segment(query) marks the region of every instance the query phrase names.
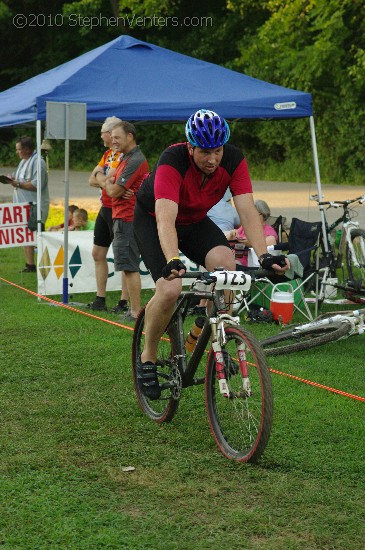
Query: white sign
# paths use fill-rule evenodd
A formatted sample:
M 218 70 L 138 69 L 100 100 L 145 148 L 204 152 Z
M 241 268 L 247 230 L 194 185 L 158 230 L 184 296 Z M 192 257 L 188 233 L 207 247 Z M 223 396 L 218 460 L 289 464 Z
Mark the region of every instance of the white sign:
M 37 268 L 38 284 L 38 293 L 44 295 L 63 295 L 64 263 L 63 232 L 44 232 L 38 235 L 38 264 Z M 68 271 L 67 275 L 69 286 L 69 293 L 75 293 L 96 292 L 95 265 L 92 257 L 93 237 L 93 231 L 70 231 L 68 235 Z M 112 246 L 108 250 L 107 259 L 109 269 L 107 291 L 121 290 L 121 273 L 114 270 L 114 259 Z M 154 282 L 149 272 L 140 258 L 139 272 L 140 270 L 142 288 L 154 288 Z M 198 266 L 188 260 L 184 255 L 180 257 L 187 267 L 188 271 L 198 271 Z
M 28 203 L 0 204 L 0 248 L 6 248 L 23 246 L 36 244 L 36 233 L 28 229 L 27 224 L 30 214 L 30 204 Z
M 275 103 L 274 107 L 275 109 L 276 110 L 281 110 L 296 109 L 296 102 L 292 101 L 293 102 Z
M 87 110 L 86 103 L 76 103 L 58 102 L 46 101 L 46 122 L 45 139 L 81 140 L 86 140 L 87 114 Z

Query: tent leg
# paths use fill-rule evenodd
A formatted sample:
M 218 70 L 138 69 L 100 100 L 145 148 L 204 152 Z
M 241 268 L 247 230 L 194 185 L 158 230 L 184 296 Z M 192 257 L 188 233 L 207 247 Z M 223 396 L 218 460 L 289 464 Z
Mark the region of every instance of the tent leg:
M 310 125 L 312 141 L 312 146 L 314 162 L 317 190 L 319 201 L 323 201 L 319 168 L 318 156 L 315 131 L 314 120 L 313 116 L 310 116 Z M 324 243 L 324 248 L 327 253 L 328 249 L 328 243 L 327 239 L 325 219 L 323 206 L 321 204 L 319 207 L 320 212 L 320 216 L 322 224 L 323 239 Z
M 41 197 L 42 193 L 41 176 L 41 144 L 42 140 L 41 133 L 41 120 L 36 120 L 36 140 L 37 162 L 37 200 L 37 231 L 36 235 L 37 243 L 37 251 L 41 250 L 40 249 L 39 242 L 41 230 Z M 37 282 L 38 280 L 38 269 L 37 271 Z M 38 302 L 42 301 L 38 297 Z M 39 282 L 38 287 L 39 289 Z
M 313 116 L 310 116 L 310 126 L 312 142 L 312 146 L 314 162 L 315 174 L 316 178 L 317 190 L 319 201 L 323 201 L 319 168 L 318 156 L 316 138 L 314 120 Z M 323 206 L 319 205 L 321 224 L 322 222 L 322 229 L 323 243 L 325 254 L 328 250 L 327 230 Z M 317 316 L 318 308 L 318 289 L 316 289 L 315 317 Z M 317 286 L 318 284 L 318 274 L 317 276 Z

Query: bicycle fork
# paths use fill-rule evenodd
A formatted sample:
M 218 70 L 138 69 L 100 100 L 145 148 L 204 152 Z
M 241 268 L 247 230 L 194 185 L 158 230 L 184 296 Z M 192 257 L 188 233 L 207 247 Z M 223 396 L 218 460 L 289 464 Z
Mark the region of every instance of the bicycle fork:
M 239 369 L 242 379 L 243 392 L 232 392 L 227 381 L 227 377 L 229 372 L 229 364 L 227 364 L 225 369 L 225 363 L 222 348 L 222 344 L 227 343 L 224 325 L 224 320 L 228 321 L 232 324 L 239 325 L 239 317 L 234 318 L 226 314 L 223 319 L 212 318 L 210 321 L 212 332 L 212 347 L 214 354 L 216 369 L 220 392 L 224 396 L 228 398 L 246 398 L 251 396 L 252 394 L 248 373 L 248 366 L 245 349 L 246 347 L 244 342 L 238 344 L 237 350 Z

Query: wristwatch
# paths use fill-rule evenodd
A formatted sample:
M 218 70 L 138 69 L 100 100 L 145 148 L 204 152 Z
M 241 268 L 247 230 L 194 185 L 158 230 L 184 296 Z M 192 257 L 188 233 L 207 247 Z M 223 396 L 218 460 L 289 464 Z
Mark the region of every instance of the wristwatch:
M 18 188 L 20 188 L 20 183 L 21 182 L 17 181 L 16 186 Z

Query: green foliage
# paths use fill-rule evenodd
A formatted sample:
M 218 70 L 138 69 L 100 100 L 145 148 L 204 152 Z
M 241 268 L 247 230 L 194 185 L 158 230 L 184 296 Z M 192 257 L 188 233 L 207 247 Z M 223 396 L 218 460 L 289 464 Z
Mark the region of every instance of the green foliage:
M 124 33 L 188 55 L 216 63 L 266 81 L 312 93 L 321 173 L 324 182 L 360 182 L 365 169 L 365 159 L 360 145 L 365 142 L 364 105 L 365 75 L 365 12 L 362 0 L 253 0 L 202 1 L 156 0 L 82 0 L 73 2 L 37 0 L 0 2 L 0 37 L 4 52 L 9 47 L 13 55 L 3 57 L 0 73 L 0 91 L 69 60 Z M 278 163 L 277 173 L 286 171 L 285 165 L 294 166 L 298 158 L 306 164 L 312 164 L 307 120 L 286 122 L 246 122 L 233 124 L 233 136 L 255 162 L 269 166 Z M 152 165 L 166 145 L 184 138 L 180 125 L 144 125 L 139 132 L 139 140 Z M 90 128 L 87 144 L 80 143 L 77 154 L 71 153 L 71 167 L 88 169 L 99 155 L 100 141 Z M 0 130 L 0 162 L 4 163 L 12 153 L 14 138 L 18 131 Z M 36 16 L 33 25 L 19 29 L 14 26 L 13 17 L 18 13 Z M 56 145 L 52 162 L 59 167 L 62 163 L 62 153 Z M 89 19 L 103 17 L 101 24 L 91 25 Z M 79 17 L 79 23 L 70 25 L 70 19 L 73 15 Z M 299 173 L 308 174 L 307 166 L 303 166 Z M 111 24 L 113 17 L 118 24 Z
M 264 6 L 270 10 L 266 20 L 257 30 L 257 38 L 248 44 L 246 37 L 242 38 L 240 62 L 236 67 L 258 78 L 313 93 L 321 169 L 326 181 L 340 182 L 354 180 L 365 168 L 364 158 L 357 144 L 365 142 L 365 135 L 363 97 L 365 81 L 364 62 L 365 32 L 365 15 L 362 2 L 357 0 L 318 0 L 314 1 L 298 0 L 291 2 L 284 0 L 271 0 Z M 284 159 L 301 154 L 305 128 L 301 134 L 289 130 L 286 138 L 280 142 Z M 266 131 L 261 127 L 254 133 L 259 141 L 259 149 L 263 145 L 275 146 L 274 125 Z M 232 8 L 242 11 L 246 5 L 251 9 L 251 2 L 232 3 Z

